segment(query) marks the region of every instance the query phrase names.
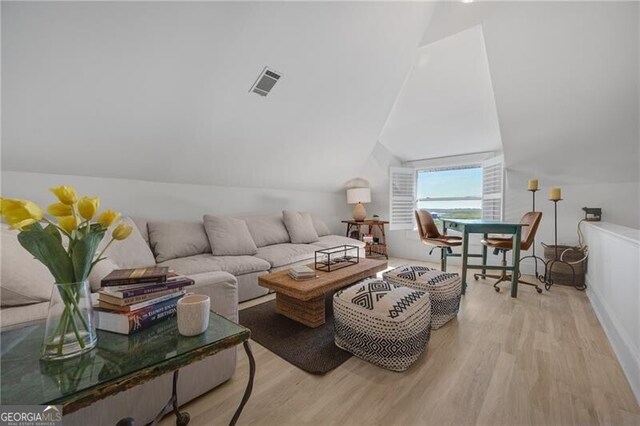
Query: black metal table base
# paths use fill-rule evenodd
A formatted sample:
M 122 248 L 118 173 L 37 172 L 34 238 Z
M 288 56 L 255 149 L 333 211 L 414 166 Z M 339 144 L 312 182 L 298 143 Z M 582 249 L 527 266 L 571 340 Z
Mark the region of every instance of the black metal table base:
M 576 284 L 576 276 L 575 269 L 572 264 L 562 260 L 553 259 L 547 263 L 545 273 L 544 280 L 542 281 L 545 285 L 545 289 L 548 291 L 554 283 L 552 276 L 553 265 L 559 264 L 563 264 L 569 266 L 572 272 L 572 277 L 571 284 L 578 290 L 583 291 L 587 288 L 585 284 Z
M 156 426 L 163 417 L 171 411 L 176 415 L 176 426 L 187 426 L 190 420 L 190 415 L 185 411 L 180 411 L 178 406 L 177 389 L 179 370 L 175 370 L 173 374 L 172 395 L 168 402 L 158 414 L 151 424 L 152 426 Z M 249 380 L 241 401 L 230 423 L 230 426 L 235 426 L 252 392 L 256 368 L 255 362 L 249 342 L 245 341 L 243 346 L 249 361 Z M 115 426 L 135 426 L 135 419 L 128 417 L 120 420 Z

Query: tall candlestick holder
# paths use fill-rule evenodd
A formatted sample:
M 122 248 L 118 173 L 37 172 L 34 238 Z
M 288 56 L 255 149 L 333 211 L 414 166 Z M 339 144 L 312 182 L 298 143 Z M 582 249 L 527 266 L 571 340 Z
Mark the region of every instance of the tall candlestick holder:
M 571 269 L 572 273 L 572 284 L 575 283 L 576 276 L 574 267 L 569 263 L 563 260 L 562 261 L 562 256 L 558 253 L 557 230 L 557 203 L 563 199 L 550 199 L 554 204 L 554 259 L 550 260 L 545 266 L 545 272 L 544 279 L 545 289 L 548 291 L 554 283 L 552 278 L 552 274 L 553 268 L 558 263 L 566 265 Z
M 546 270 L 546 264 L 544 260 L 538 256 L 536 256 L 535 247 L 536 249 L 535 238 L 534 238 L 532 246 L 532 254 L 521 258 L 520 261 L 521 262 L 526 259 L 530 258 L 534 260 L 535 268 L 535 276 L 540 282 L 545 283 L 545 275 L 539 274 L 538 269 L 538 260 L 545 266 L 545 272 Z M 528 191 L 532 193 L 532 212 L 536 212 L 536 193 L 540 190 L 536 188 L 537 189 L 528 189 Z

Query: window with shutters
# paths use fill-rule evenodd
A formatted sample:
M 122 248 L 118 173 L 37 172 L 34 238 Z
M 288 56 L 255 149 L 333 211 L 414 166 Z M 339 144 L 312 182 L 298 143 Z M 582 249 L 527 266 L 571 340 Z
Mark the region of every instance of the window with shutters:
M 504 182 L 503 159 L 502 155 L 483 162 L 482 168 L 482 218 L 486 220 L 502 220 L 503 214 L 503 200 Z
M 389 230 L 413 229 L 414 223 L 415 195 L 415 189 L 416 171 L 412 168 L 402 168 L 392 167 L 390 170 L 390 211 Z
M 483 205 L 483 168 L 479 165 L 470 165 L 445 168 L 440 168 L 418 171 L 417 184 L 417 208 L 430 210 L 439 228 L 443 218 L 455 219 L 479 219 L 483 217 L 482 211 Z
M 442 218 L 457 219 L 480 219 L 501 221 L 503 214 L 503 201 L 504 177 L 502 156 L 498 156 L 481 163 L 457 166 L 419 170 L 408 168 L 390 168 L 390 230 L 415 229 L 414 212 L 416 208 L 429 210 L 440 228 Z

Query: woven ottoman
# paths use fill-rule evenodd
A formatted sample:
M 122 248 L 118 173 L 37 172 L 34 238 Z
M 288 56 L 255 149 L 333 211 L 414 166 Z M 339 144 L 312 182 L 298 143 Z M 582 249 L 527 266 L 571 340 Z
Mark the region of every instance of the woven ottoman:
M 431 304 L 431 323 L 432 329 L 438 329 L 450 320 L 457 316 L 459 309 L 462 289 L 461 278 L 458 274 L 443 272 L 439 270 L 422 266 L 418 266 L 405 265 L 396 268 L 383 274 L 383 279 L 389 282 L 428 292 L 430 296 Z
M 335 345 L 350 352 L 360 358 L 387 369 L 397 371 L 404 371 L 416 361 L 425 349 L 430 337 L 431 306 L 428 293 L 376 279 L 367 279 L 341 291 L 336 292 L 333 298 L 333 304 L 335 328 Z

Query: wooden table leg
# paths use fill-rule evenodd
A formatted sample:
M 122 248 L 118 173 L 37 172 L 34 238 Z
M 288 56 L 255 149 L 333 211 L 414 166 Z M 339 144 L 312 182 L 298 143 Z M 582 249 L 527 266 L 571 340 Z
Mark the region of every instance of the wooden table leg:
M 521 229 L 519 226 L 513 236 L 512 265 L 513 267 L 512 276 L 511 297 L 517 297 L 518 288 L 519 270 L 520 249 L 521 241 Z
M 283 315 L 293 320 L 312 328 L 319 327 L 325 323 L 325 299 L 324 295 L 305 301 L 304 301 L 276 292 L 276 313 Z
M 385 232 L 385 228 L 384 223 L 380 223 L 382 224 L 379 224 L 380 230 L 381 230 L 382 242 L 384 245 L 385 256 L 388 261 L 389 258 L 388 253 L 388 249 Z
M 467 272 L 468 259 L 469 239 L 469 234 L 466 227 L 463 232 L 463 236 L 462 259 L 462 294 L 466 294 L 467 280 L 466 282 Z

